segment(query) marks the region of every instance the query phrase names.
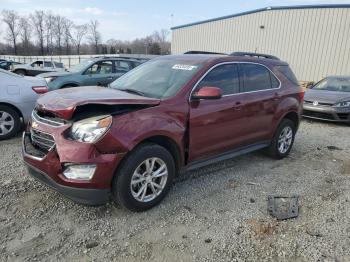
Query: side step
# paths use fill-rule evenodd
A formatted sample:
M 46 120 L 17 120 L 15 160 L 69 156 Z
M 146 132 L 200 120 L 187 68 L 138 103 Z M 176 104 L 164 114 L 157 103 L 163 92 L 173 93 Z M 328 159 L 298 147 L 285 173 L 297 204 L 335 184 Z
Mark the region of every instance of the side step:
M 212 164 L 226 160 L 239 156 L 268 147 L 271 143 L 266 141 L 266 142 L 255 144 L 245 147 L 240 148 L 226 152 L 222 154 L 214 156 L 215 157 L 206 158 L 202 160 L 199 160 L 189 164 L 185 169 L 186 171 L 190 171 L 198 168 Z

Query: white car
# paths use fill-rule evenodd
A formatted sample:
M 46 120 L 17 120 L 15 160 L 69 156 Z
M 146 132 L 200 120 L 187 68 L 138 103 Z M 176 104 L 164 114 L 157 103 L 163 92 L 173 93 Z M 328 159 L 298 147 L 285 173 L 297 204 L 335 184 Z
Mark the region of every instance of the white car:
M 11 71 L 15 73 L 20 75 L 31 76 L 35 76 L 39 74 L 50 72 L 64 72 L 65 70 L 63 63 L 59 62 L 51 61 L 38 60 L 31 63 L 27 64 L 14 65 Z
M 45 80 L 40 78 L 34 77 L 21 76 L 4 70 L 0 69 L 0 140 L 7 139 L 16 135 L 26 122 L 28 121 L 35 106 L 37 98 L 42 94 L 47 92 L 48 88 Z

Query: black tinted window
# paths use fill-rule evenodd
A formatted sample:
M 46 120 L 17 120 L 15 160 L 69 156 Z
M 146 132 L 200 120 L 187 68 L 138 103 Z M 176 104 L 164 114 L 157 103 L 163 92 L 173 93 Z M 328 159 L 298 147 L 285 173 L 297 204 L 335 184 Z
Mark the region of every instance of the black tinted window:
M 254 64 L 242 64 L 242 70 L 244 82 L 244 92 L 258 91 L 261 90 L 270 89 L 274 86 L 276 86 L 276 81 L 278 82 L 276 78 L 273 85 L 271 82 L 271 77 L 273 77 L 268 69 L 263 66 Z
M 200 88 L 206 86 L 217 87 L 221 89 L 223 95 L 238 93 L 239 93 L 239 79 L 238 68 L 236 64 L 228 64 L 226 65 L 222 65 L 215 68 L 206 75 L 204 79 L 200 82 L 199 87 Z
M 292 82 L 297 85 L 299 85 L 299 83 L 297 79 L 292 71 L 289 66 L 276 66 L 277 69 L 287 78 Z

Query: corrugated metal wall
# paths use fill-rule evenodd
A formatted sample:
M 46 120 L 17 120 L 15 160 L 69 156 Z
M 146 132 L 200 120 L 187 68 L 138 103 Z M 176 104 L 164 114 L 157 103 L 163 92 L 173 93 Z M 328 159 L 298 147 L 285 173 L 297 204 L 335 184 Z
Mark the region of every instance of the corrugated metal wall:
M 350 8 L 319 8 L 311 9 L 268 10 L 256 13 L 180 28 L 173 30 L 172 41 L 172 53 L 177 54 L 192 50 L 211 51 L 229 53 L 235 51 L 242 51 L 266 53 L 278 56 L 289 63 L 299 80 L 311 80 L 316 81 L 327 75 L 350 75 Z M 264 29 L 259 28 L 264 25 Z

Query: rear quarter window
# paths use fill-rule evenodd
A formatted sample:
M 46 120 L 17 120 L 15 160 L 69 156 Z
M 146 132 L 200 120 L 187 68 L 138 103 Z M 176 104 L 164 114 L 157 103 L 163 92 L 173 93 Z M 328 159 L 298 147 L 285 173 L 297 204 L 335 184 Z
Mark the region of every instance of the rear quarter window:
M 293 83 L 297 85 L 299 85 L 299 83 L 296 77 L 292 71 L 289 66 L 276 66 L 275 68 L 280 72 L 289 80 Z

